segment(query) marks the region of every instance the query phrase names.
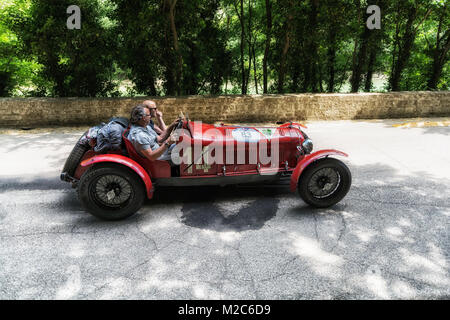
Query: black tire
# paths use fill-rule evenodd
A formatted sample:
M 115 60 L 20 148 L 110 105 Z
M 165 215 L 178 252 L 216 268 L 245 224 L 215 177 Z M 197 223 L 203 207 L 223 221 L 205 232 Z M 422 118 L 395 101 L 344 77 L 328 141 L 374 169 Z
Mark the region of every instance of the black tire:
M 131 216 L 137 212 L 141 207 L 145 199 L 146 193 L 144 184 L 138 176 L 129 169 L 121 165 L 107 164 L 106 165 L 94 166 L 84 173 L 80 180 L 78 188 L 78 196 L 83 206 L 88 212 L 97 217 L 104 220 L 121 220 Z
M 87 132 L 86 131 L 83 135 L 75 145 L 66 161 L 62 171 L 62 173 L 65 173 L 72 177 L 73 177 L 74 174 L 83 156 L 90 148 L 90 146 L 83 144 L 80 143 L 80 141 Z
M 327 208 L 339 202 L 345 197 L 349 190 L 351 185 L 352 179 L 350 170 L 343 162 L 333 158 L 324 158 L 316 161 L 311 164 L 305 169 L 300 178 L 298 184 L 298 188 L 300 196 L 305 202 L 312 206 L 319 208 Z

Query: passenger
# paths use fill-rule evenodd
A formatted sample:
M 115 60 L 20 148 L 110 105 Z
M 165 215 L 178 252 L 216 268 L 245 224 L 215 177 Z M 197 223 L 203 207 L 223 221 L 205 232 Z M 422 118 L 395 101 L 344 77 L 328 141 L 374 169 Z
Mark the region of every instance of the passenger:
M 127 138 L 132 143 L 138 154 L 150 160 L 170 160 L 171 158 L 170 152 L 175 145 L 175 139 L 170 135 L 172 131 L 180 121 L 179 119 L 176 120 L 159 135 L 154 131 L 150 125 L 151 117 L 151 112 L 149 107 L 143 104 L 141 104 L 133 108 L 131 112 L 131 127 Z
M 145 100 L 142 104 L 148 107 L 149 108 L 151 117 L 150 124 L 149 124 L 155 132 L 159 135 L 163 134 L 167 129 L 163 119 L 163 114 L 162 112 L 157 110 L 157 106 L 155 102 L 151 100 Z M 158 122 L 158 124 L 155 124 L 153 120 L 151 119 L 156 119 Z

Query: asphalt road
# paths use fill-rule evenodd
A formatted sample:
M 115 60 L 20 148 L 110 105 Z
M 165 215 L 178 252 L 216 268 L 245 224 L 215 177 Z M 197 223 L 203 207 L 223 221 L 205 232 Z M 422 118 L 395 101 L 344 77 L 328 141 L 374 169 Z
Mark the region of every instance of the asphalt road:
M 350 154 L 345 161 L 353 173 L 353 185 L 347 197 L 333 208 L 320 210 L 310 208 L 295 194 L 290 193 L 287 185 L 270 185 L 205 188 L 168 188 L 157 190 L 154 200 L 148 201 L 138 214 L 122 222 L 102 222 L 83 211 L 75 191 L 59 180 L 59 173 L 68 154 L 85 128 L 20 131 L 2 130 L 0 137 L 0 299 L 450 299 L 449 261 L 450 251 L 450 126 L 392 126 L 405 121 L 387 120 L 383 121 L 359 121 L 309 122 L 307 132 L 315 143 L 315 149 L 335 148 Z

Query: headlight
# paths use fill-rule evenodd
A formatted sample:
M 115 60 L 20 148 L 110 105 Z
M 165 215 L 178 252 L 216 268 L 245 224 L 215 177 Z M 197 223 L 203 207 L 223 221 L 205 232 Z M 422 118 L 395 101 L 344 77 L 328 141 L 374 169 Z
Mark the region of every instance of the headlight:
M 312 152 L 313 148 L 313 144 L 312 139 L 311 141 L 308 137 L 307 139 L 305 139 L 302 145 L 303 151 L 304 149 L 305 154 L 310 154 Z

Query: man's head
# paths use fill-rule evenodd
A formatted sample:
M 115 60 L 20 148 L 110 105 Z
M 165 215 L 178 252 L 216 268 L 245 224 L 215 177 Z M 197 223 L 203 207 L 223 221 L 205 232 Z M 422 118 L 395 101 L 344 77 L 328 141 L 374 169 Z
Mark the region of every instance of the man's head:
M 145 127 L 150 124 L 151 117 L 151 113 L 150 109 L 147 105 L 141 104 L 134 107 L 131 112 L 130 121 L 132 124 L 141 126 Z
M 150 100 L 147 100 L 142 103 L 142 104 L 149 108 L 149 109 L 151 113 L 151 117 L 154 118 L 156 117 L 157 107 L 156 103 L 154 101 Z

